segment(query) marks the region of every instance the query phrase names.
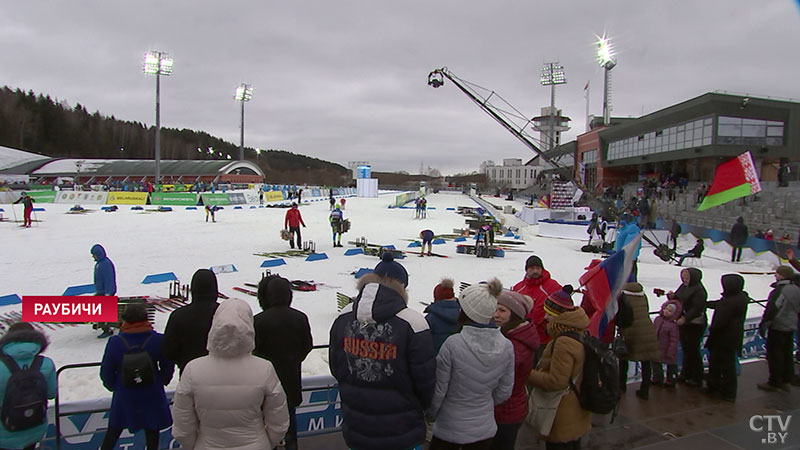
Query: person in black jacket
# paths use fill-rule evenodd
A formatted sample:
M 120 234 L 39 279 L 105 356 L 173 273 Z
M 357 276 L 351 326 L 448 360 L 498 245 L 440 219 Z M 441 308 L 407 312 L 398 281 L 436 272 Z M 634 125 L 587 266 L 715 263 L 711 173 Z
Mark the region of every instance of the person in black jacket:
M 189 361 L 208 354 L 206 347 L 209 332 L 214 314 L 217 308 L 218 288 L 216 276 L 210 269 L 198 269 L 193 276 L 191 283 L 191 303 L 177 309 L 171 313 L 166 326 L 163 339 L 162 350 L 167 358 L 175 362 L 181 373 Z
M 741 258 L 742 249 L 748 237 L 748 229 L 744 222 L 743 217 L 740 216 L 732 227 L 730 233 L 730 243 L 733 248 L 732 249 L 731 262 L 740 262 Z
M 743 341 L 745 321 L 749 299 L 748 293 L 744 291 L 744 280 L 742 276 L 737 274 L 726 274 L 721 277 L 721 282 L 723 290 L 721 299 L 707 302 L 708 308 L 715 310 L 709 330 L 709 334 L 705 345 L 709 352 L 709 369 L 706 392 L 710 394 L 718 394 L 724 401 L 735 402 L 738 390 L 737 386 L 736 359 L 740 355 Z
M 291 308 L 292 296 L 291 284 L 287 279 L 274 275 L 262 279 L 258 287 L 258 299 L 263 311 L 254 317 L 255 339 L 255 348 L 252 354 L 270 361 L 273 365 L 286 395 L 289 413 L 290 423 L 285 439 L 285 450 L 294 450 L 298 449 L 297 436 L 296 408 L 302 403 L 301 388 L 301 364 L 311 350 L 313 343 L 308 317 L 301 311 Z
M 688 257 L 701 258 L 702 254 L 704 250 L 704 244 L 702 239 L 697 239 L 695 246 L 686 253 L 679 255 L 675 256 L 679 258 L 677 266 L 682 266 L 683 261 Z
M 406 450 L 422 444 L 426 434 L 424 411 L 431 405 L 436 379 L 436 363 L 431 332 L 422 314 L 407 307 L 408 295 L 406 289 L 409 274 L 387 251 L 372 273 L 362 276 L 358 282 L 359 293 L 353 302 L 343 309 L 330 329 L 329 362 L 332 375 L 338 380 L 341 398 L 341 409 L 343 417 L 343 437 L 349 448 L 361 450 Z
M 701 282 L 703 273 L 697 268 L 688 268 L 681 271 L 682 284 L 674 293 L 670 291 L 667 295 L 668 299 L 674 299 L 681 302 L 683 314 L 676 322 L 680 327 L 680 340 L 683 351 L 683 357 L 681 377 L 686 384 L 693 387 L 698 387 L 702 385 L 703 373 L 703 366 L 700 347 L 707 324 L 706 310 L 707 292 Z

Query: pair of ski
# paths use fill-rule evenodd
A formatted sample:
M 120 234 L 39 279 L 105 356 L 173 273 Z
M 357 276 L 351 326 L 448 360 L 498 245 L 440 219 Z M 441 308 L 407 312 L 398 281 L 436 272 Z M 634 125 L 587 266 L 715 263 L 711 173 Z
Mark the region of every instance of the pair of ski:
M 263 257 L 285 257 L 306 256 L 312 253 L 311 251 L 307 250 L 297 250 L 291 249 L 293 250 L 289 250 L 280 252 L 265 252 L 255 253 L 252 255 Z

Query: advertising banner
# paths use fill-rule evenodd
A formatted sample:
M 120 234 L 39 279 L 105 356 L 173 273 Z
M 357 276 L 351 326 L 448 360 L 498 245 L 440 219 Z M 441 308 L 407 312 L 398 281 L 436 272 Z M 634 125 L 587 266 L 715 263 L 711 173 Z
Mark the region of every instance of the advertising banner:
M 114 204 L 121 205 L 119 204 L 132 205 L 144 205 L 147 203 L 148 193 L 144 192 L 132 192 L 117 191 L 113 192 L 108 192 L 107 204 Z
M 233 193 L 228 193 L 227 195 L 229 204 L 233 205 L 240 204 L 246 204 L 247 200 L 244 193 L 240 192 L 237 192 Z
M 215 194 L 204 193 L 201 195 L 204 205 L 230 205 L 228 194 L 214 193 Z
M 197 194 L 193 193 L 185 193 L 153 192 L 150 197 L 150 201 L 152 205 L 178 205 L 193 206 L 197 204 Z
M 62 191 L 58 192 L 51 192 L 51 194 L 57 194 L 55 197 L 55 203 L 78 204 L 106 204 L 108 192 L 82 191 Z
M 265 201 L 279 201 L 284 199 L 284 197 L 282 191 L 269 191 L 264 194 Z
M 28 195 L 32 197 L 35 202 L 44 203 L 55 203 L 56 192 L 51 190 L 47 191 L 27 191 Z

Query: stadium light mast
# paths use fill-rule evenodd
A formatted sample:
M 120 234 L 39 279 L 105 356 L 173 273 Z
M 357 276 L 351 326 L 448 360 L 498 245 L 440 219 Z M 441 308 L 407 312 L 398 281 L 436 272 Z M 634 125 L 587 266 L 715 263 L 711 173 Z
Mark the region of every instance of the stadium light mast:
M 235 96 L 235 100 L 241 102 L 241 113 L 240 136 L 240 152 L 239 159 L 244 161 L 244 128 L 245 102 L 252 100 L 253 89 L 252 85 L 243 83 L 236 89 Z
M 555 108 L 555 87 L 559 84 L 566 84 L 566 80 L 564 71 L 564 67 L 557 62 L 550 62 L 552 63 L 547 63 L 541 68 L 540 83 L 543 86 L 551 86 L 551 100 L 549 116 L 550 128 L 550 136 L 549 149 L 555 148 L 556 136 L 555 117 L 556 113 Z
M 596 43 L 597 47 L 596 56 L 600 65 L 604 70 L 604 83 L 603 106 L 603 124 L 607 127 L 610 123 L 610 109 L 611 111 L 610 98 L 611 82 L 610 71 L 616 66 L 617 62 L 614 56 L 613 49 L 609 39 L 604 33 L 602 37 L 599 37 Z
M 171 75 L 173 68 L 173 60 L 167 53 L 158 51 L 150 51 L 145 56 L 143 71 L 146 74 L 152 74 L 156 75 L 156 104 L 155 108 L 156 118 L 155 143 L 155 184 L 159 183 L 161 178 L 160 169 L 160 77 Z

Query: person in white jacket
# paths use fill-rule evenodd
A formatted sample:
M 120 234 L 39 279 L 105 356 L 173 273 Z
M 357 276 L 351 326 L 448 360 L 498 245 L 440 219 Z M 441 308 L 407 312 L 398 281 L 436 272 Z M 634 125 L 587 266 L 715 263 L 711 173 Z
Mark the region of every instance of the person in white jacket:
M 469 449 L 488 449 L 497 430 L 494 414 L 494 406 L 504 402 L 511 396 L 514 379 L 514 355 L 513 346 L 492 321 L 497 303 L 497 297 L 502 291 L 502 283 L 494 277 L 488 283 L 470 286 L 462 292 L 459 301 L 461 308 L 459 323 L 463 325 L 461 331 L 448 337 L 444 342 L 437 356 L 435 393 L 426 417 L 434 420 L 430 450 Z
M 230 299 L 221 303 L 215 313 L 208 337 L 207 347 L 209 355 L 192 360 L 185 367 L 174 397 L 172 434 L 184 449 L 195 450 L 228 449 L 245 450 L 258 450 L 271 449 L 277 446 L 290 426 L 285 394 L 271 362 L 250 354 L 255 348 L 253 316 L 250 306 L 240 299 Z

